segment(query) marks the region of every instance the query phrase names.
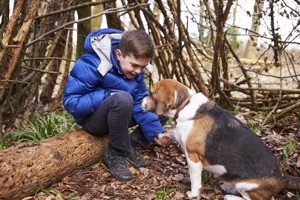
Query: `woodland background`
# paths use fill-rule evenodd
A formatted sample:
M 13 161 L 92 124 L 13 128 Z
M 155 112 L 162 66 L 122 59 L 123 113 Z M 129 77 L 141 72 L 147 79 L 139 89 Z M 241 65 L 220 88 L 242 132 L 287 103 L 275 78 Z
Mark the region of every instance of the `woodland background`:
M 146 76 L 149 87 L 158 80 L 166 78 L 176 79 L 198 92 L 202 92 L 224 108 L 239 116 L 258 133 L 280 158 L 285 158 L 284 166 L 292 174 L 299 176 L 300 158 L 299 152 L 300 124 L 299 120 L 300 110 L 300 50 L 299 46 L 300 22 L 300 2 L 296 0 L 253 0 L 249 1 L 187 0 L 93 0 L 46 0 L 15 1 L 2 0 L 0 7 L 0 137 L 4 137 L 12 131 L 31 125 L 31 121 L 37 113 L 44 115 L 63 110 L 61 102 L 64 88 L 70 71 L 76 59 L 85 52 L 83 45 L 86 36 L 92 31 L 101 27 L 109 27 L 123 30 L 134 29 L 144 30 L 150 34 L 156 46 L 156 54 L 152 62 L 155 67 L 155 72 Z M 158 177 L 169 173 L 153 168 L 151 173 L 143 171 L 145 176 Z M 66 177 L 60 185 L 80 180 L 76 177 Z M 99 167 L 93 166 L 90 170 L 109 177 L 107 172 L 99 171 Z M 183 157 L 173 155 L 176 162 L 185 166 Z M 155 154 L 161 161 L 165 155 L 160 148 Z M 236 23 L 243 20 L 250 21 L 249 28 Z M 132 184 L 129 188 L 128 199 L 133 198 L 129 195 L 132 191 Z M 147 181 L 138 179 L 137 183 L 143 182 L 146 186 Z M 78 183 L 77 193 L 83 185 Z M 115 193 L 107 196 L 119 196 Z

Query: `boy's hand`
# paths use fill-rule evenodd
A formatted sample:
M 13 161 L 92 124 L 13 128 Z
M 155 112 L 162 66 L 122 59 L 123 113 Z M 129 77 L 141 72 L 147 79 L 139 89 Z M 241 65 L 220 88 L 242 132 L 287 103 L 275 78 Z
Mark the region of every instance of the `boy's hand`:
M 171 141 L 170 137 L 166 136 L 161 136 L 163 137 L 159 136 L 161 137 L 156 137 L 154 138 L 154 142 L 163 147 L 166 147 L 170 145 Z

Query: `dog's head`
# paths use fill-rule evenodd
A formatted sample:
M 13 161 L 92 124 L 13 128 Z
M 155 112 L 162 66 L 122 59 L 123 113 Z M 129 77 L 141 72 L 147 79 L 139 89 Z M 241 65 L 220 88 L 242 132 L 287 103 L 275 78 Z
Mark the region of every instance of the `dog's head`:
M 156 113 L 158 115 L 164 115 L 169 117 L 173 117 L 177 109 L 182 102 L 191 96 L 195 92 L 190 89 L 184 85 L 175 80 L 171 79 L 163 79 L 152 86 L 149 96 L 143 99 L 142 104 L 143 109 L 147 111 L 151 111 Z

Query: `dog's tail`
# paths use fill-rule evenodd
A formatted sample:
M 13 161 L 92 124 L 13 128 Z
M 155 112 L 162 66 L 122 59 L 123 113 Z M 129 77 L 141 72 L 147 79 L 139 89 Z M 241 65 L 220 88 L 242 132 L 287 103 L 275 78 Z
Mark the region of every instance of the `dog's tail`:
M 300 191 L 300 177 L 296 177 L 286 174 L 285 176 L 286 180 L 286 184 L 285 189 L 288 190 L 296 191 Z

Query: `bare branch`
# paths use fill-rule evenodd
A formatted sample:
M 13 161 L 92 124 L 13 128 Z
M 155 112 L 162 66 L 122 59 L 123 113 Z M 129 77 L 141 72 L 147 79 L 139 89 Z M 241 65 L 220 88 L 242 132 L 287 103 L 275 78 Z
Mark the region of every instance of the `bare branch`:
M 47 17 L 54 15 L 65 13 L 70 11 L 79 9 L 83 7 L 94 6 L 102 4 L 109 3 L 115 0 L 102 0 L 104 1 L 96 2 L 88 2 L 73 6 L 69 7 L 65 9 L 60 10 L 48 13 L 48 14 L 43 15 L 35 17 L 36 20 L 39 19 Z
M 75 23 L 78 23 L 86 21 L 91 19 L 94 18 L 98 17 L 102 15 L 110 13 L 123 12 L 128 11 L 141 6 L 146 6 L 150 4 L 145 3 L 143 4 L 139 4 L 129 7 L 127 6 L 131 6 L 129 4 L 125 6 L 118 8 L 111 8 L 104 11 L 95 15 L 77 20 L 71 21 L 48 32 L 44 34 L 43 34 L 37 38 L 28 43 L 25 47 L 27 48 L 37 42 L 41 40 L 47 36 L 53 33 L 66 27 Z

